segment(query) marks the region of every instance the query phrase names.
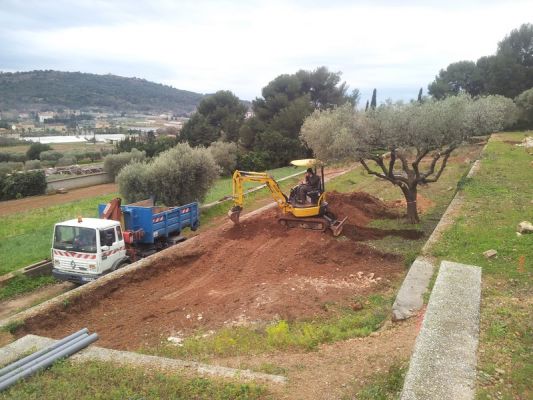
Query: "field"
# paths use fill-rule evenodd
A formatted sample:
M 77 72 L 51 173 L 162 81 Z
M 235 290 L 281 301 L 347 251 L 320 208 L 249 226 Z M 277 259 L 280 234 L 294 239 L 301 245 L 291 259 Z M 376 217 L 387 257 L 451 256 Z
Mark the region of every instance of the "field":
M 81 296 L 42 316 L 30 320 L 16 332 L 17 336 L 29 332 L 58 337 L 81 326 L 87 326 L 101 335 L 99 345 L 148 353 L 210 362 L 230 366 L 286 375 L 290 383 L 283 393 L 273 392 L 276 397 L 323 398 L 379 398 L 380 392 L 390 396 L 399 389 L 417 331 L 417 320 L 395 325 L 388 323 L 392 301 L 409 263 L 419 251 L 453 195 L 456 187 L 479 152 L 480 146 L 469 146 L 456 153 L 440 182 L 421 189 L 419 203 L 423 223 L 414 226 L 403 223 L 403 207 L 399 189 L 363 174 L 359 168 L 327 183 L 332 209 L 340 216 L 349 216 L 343 236 L 337 238 L 317 232 L 294 230 L 287 231 L 275 222 L 276 210 L 269 211 L 236 227 L 217 218 L 227 210 L 227 205 L 220 209 L 197 240 L 157 255 L 153 267 L 128 276 L 120 285 L 109 285 L 94 293 L 90 299 Z M 271 201 L 268 196 L 256 194 L 249 199 L 245 210 Z M 171 345 L 166 339 L 170 336 L 183 338 L 183 346 Z

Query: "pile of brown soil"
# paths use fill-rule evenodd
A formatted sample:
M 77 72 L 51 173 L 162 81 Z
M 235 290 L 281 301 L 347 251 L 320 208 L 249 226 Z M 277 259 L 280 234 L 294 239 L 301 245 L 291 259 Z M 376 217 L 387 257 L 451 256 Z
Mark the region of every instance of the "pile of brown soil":
M 306 317 L 327 316 L 326 301 L 350 306 L 355 296 L 383 291 L 387 289 L 391 280 L 397 279 L 404 271 L 401 257 L 380 252 L 359 242 L 368 238 L 374 239 L 381 234 L 374 229 L 355 227 L 349 220 L 344 240 L 332 237 L 331 233 L 285 228 L 277 223 L 277 210 L 271 210 L 234 226 L 230 223 L 203 233 L 193 242 L 171 248 L 155 256 L 151 267 L 128 274 L 121 280 L 106 285 L 72 300 L 67 308 L 58 308 L 45 315 L 28 320 L 22 333 L 29 332 L 58 338 L 84 327 L 100 334 L 99 346 L 123 349 L 136 349 L 142 346 L 156 345 L 170 335 L 186 335 L 198 329 L 216 329 L 221 327 L 282 318 L 291 320 Z M 352 218 L 362 225 L 380 215 L 397 215 L 382 202 L 365 194 L 342 195 L 337 193 L 328 198 L 337 213 Z

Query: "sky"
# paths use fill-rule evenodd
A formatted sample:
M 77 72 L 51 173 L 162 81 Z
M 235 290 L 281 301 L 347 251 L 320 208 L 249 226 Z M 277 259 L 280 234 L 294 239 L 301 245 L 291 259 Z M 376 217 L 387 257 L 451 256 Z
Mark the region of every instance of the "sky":
M 242 99 L 251 100 L 261 95 L 261 89 L 280 74 L 291 74 L 301 69 L 310 70 L 325 66 L 334 72 L 342 72 L 342 80 L 361 91 L 361 104 L 371 97 L 372 88 L 377 88 L 378 100 L 408 100 L 416 97 L 420 88 L 426 93 L 428 85 L 442 68 L 455 61 L 472 60 L 495 53 L 498 43 L 512 30 L 533 19 L 533 0 L 483 1 L 385 0 L 363 1 L 331 0 L 327 1 L 307 0 L 269 1 L 161 0 L 140 1 L 132 0 L 0 0 L 0 71 L 9 72 L 48 69 L 137 77 L 200 93 L 212 93 L 218 90 L 230 90 Z

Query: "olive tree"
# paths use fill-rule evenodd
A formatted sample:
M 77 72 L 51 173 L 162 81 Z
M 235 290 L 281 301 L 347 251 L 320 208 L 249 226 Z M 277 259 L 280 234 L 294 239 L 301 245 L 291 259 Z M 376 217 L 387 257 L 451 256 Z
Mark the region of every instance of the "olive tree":
M 128 202 L 137 201 L 151 197 L 154 197 L 156 201 L 171 206 L 185 204 L 196 200 L 201 201 L 215 181 L 218 176 L 219 169 L 209 151 L 204 148 L 193 148 L 185 143 L 180 143 L 172 149 L 165 151 L 148 163 L 133 162 L 122 168 L 117 177 L 120 192 Z
M 236 143 L 218 141 L 212 143 L 208 148 L 216 163 L 220 168 L 220 173 L 224 176 L 231 175 L 235 169 L 237 164 L 238 148 Z
M 397 104 L 387 103 L 367 112 L 358 112 L 348 105 L 333 110 L 315 111 L 303 124 L 300 137 L 314 152 L 317 157 L 324 161 L 354 159 L 360 162 L 367 173 L 388 181 L 401 189 L 407 202 L 407 218 L 412 223 L 420 222 L 417 211 L 417 193 L 418 185 L 436 182 L 443 173 L 451 153 L 470 136 L 488 134 L 502 129 L 513 122 L 515 107 L 511 100 L 500 96 L 490 96 L 475 100 L 467 95 L 458 95 L 439 101 L 428 101 L 423 103 Z

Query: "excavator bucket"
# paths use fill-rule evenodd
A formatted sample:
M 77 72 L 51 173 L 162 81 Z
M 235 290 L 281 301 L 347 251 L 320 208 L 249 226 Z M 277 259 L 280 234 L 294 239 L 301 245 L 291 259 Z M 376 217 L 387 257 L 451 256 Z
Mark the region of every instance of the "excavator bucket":
M 232 208 L 228 211 L 228 216 L 231 221 L 235 224 L 239 224 L 240 213 L 241 213 L 242 208 L 237 206 Z
M 340 235 L 342 233 L 343 227 L 347 219 L 347 217 L 346 217 L 340 221 L 338 220 L 336 220 L 331 223 L 330 228 L 332 232 L 334 237 L 336 237 Z

